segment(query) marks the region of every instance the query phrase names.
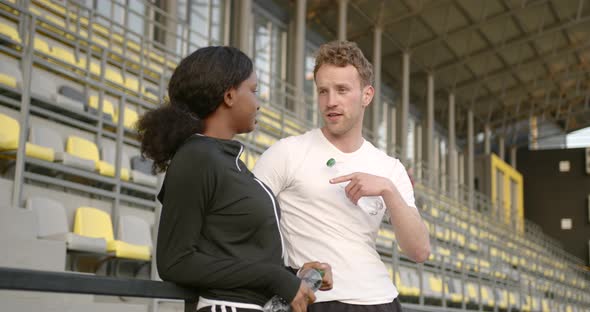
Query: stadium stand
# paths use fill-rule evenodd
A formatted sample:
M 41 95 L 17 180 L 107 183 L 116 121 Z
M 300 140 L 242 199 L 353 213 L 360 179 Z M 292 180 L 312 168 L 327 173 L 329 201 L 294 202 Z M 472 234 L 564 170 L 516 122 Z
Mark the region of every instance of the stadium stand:
M 24 218 L 35 224 L 35 233 L 14 244 L 0 238 L 0 248 L 17 256 L 0 261 L 0 266 L 19 266 L 18 259 L 48 256 L 48 260 L 30 259 L 30 266 L 49 270 L 89 272 L 83 267 L 100 264 L 104 257 L 129 260 L 149 267 L 148 272 L 138 275 L 136 268 L 132 269 L 134 278 L 158 279 L 152 256 L 154 227 L 160 207 L 155 198 L 163 176 L 153 174 L 151 161 L 141 156 L 134 125 L 142 113 L 164 102 L 167 79 L 184 53 L 149 39 L 99 11 L 93 1 L 10 0 L 0 3 L 0 189 L 2 196 L 0 210 L 16 209 L 20 212 L 2 212 L 1 219 Z M 559 245 L 525 219 L 522 232 L 492 216 L 495 208 L 489 196 L 462 189 L 458 182 L 454 193 L 450 191 L 452 186 L 431 182 L 430 176 L 441 176 L 440 181 L 445 181 L 444 174 L 417 164 L 421 173 L 415 176 L 416 201 L 430 231 L 432 244 L 432 253 L 427 263 L 416 265 L 401 253 L 390 224 L 384 221 L 375 244 L 409 311 L 444 311 L 448 309 L 482 311 L 571 312 L 590 311 L 590 277 L 580 260 L 568 255 Z M 282 137 L 303 133 L 318 122 L 312 114 L 298 114 L 274 102 L 289 102 L 297 98 L 291 86 L 283 82 L 267 82 L 261 67 L 261 84 L 273 89 L 260 94 L 261 106 L 257 131 L 237 137 L 247 148 L 240 158 L 251 169 L 261 153 Z M 118 305 L 108 306 L 111 311 L 146 311 L 145 305 L 118 300 Z M 195 30 L 183 28 L 184 37 L 177 41 L 189 51 L 198 46 L 187 41 Z M 100 299 L 83 302 L 92 311 L 107 307 Z M 124 263 L 115 263 L 116 271 L 125 271 Z M 121 5 L 117 1 L 105 0 L 114 8 Z M 169 22 L 183 26 L 170 16 Z M 96 271 L 91 274 L 106 274 L 110 272 Z M 220 44 L 211 40 L 204 44 Z M 6 228 L 2 235 L 11 235 Z M 374 136 L 369 129 L 366 137 Z M 218 4 L 222 1 L 204 1 Z

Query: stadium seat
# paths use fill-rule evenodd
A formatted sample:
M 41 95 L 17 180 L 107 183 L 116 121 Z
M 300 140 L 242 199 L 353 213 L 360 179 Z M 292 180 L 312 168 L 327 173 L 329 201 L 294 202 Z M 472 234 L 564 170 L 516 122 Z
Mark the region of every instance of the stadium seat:
M 471 282 L 467 282 L 466 285 L 465 290 L 466 294 L 466 298 L 468 302 L 477 303 L 475 304 L 479 303 L 478 285 L 477 287 L 477 285 Z
M 108 164 L 113 167 L 113 172 L 114 174 L 116 159 L 116 151 L 114 146 L 110 144 L 104 144 L 101 151 L 102 161 Z M 129 158 L 122 157 L 121 162 L 121 179 L 125 181 L 129 181 L 130 179 L 129 162 Z
M 112 68 L 113 67 L 107 67 L 105 73 L 105 79 L 111 82 L 120 87 L 124 87 L 125 85 L 123 78 L 121 74 L 120 70 Z
M 405 296 L 412 297 L 416 297 L 420 295 L 420 291 L 417 272 L 412 269 L 404 267 L 400 267 L 398 272 L 396 272 L 396 277 L 395 284 L 399 291 L 400 295 Z
M 132 109 L 127 106 L 125 106 L 125 112 L 123 122 L 124 127 L 129 130 L 135 130 L 136 123 L 139 119 L 138 114 L 135 110 Z M 114 117 L 114 123 L 118 123 L 119 119 L 119 111 L 118 107 L 117 107 L 114 112 L 115 112 Z
M 104 254 L 107 250 L 107 244 L 105 238 L 96 237 L 92 237 L 76 234 L 71 232 L 68 225 L 65 210 L 62 204 L 56 201 L 47 198 L 39 197 L 31 197 L 26 200 L 26 208 L 34 211 L 37 219 L 37 235 L 39 238 L 46 239 L 64 241 L 68 250 L 98 253 Z M 76 213 L 76 218 L 80 217 Z
M 50 103 L 55 105 L 56 104 L 61 107 L 71 111 L 75 111 L 79 112 L 84 111 L 86 103 L 83 93 L 68 85 L 56 85 L 56 80 L 54 80 L 51 73 L 41 70 L 37 68 L 33 68 L 33 73 L 31 81 L 31 93 L 34 98 L 41 101 Z
M 139 81 L 135 78 L 130 76 L 132 75 L 128 73 L 124 80 L 124 85 L 127 89 L 132 91 L 136 93 L 139 91 Z
M 70 65 L 75 65 L 78 63 L 74 54 L 72 51 L 66 48 L 54 45 L 53 44 L 51 51 L 51 56 L 64 62 Z
M 70 86 L 66 85 L 62 85 L 58 87 L 58 92 L 56 96 L 56 102 L 61 105 L 70 107 L 70 108 L 83 111 L 86 106 L 86 98 L 84 93 Z
M 55 160 L 62 163 L 65 165 L 94 172 L 98 165 L 97 164 L 99 160 L 98 154 L 98 150 L 95 144 L 92 142 L 77 136 L 71 135 L 67 139 L 65 152 L 55 152 Z
M 3 155 L 11 158 L 14 157 L 19 145 L 20 125 L 17 120 L 4 114 L 0 114 L 0 151 Z M 54 161 L 54 150 L 40 145 L 27 142 L 25 146 L 25 154 L 26 156 L 43 160 L 50 161 Z
M 462 294 L 461 281 L 460 279 L 452 278 L 446 280 L 445 287 L 445 291 L 448 302 L 449 301 L 457 304 L 463 302 L 462 298 L 463 298 Z
M 426 297 L 440 299 L 442 298 L 442 292 L 443 288 L 442 279 L 437 275 L 433 273 L 429 272 L 424 272 L 422 275 L 422 279 L 424 290 L 424 296 Z
M 10 88 L 19 90 L 22 86 L 22 74 L 19 65 L 18 61 L 15 59 L 9 59 L 4 57 L 0 59 L 0 84 L 4 86 L 10 87 Z
M 57 132 L 50 128 L 32 125 L 30 129 L 28 142 L 26 148 L 31 150 L 29 153 L 27 150 L 27 156 L 45 160 L 51 162 L 55 161 L 55 151 L 63 151 L 63 145 L 61 136 Z
M 495 306 L 494 295 L 490 287 L 486 285 L 482 285 L 481 288 L 481 296 L 482 304 L 485 306 L 491 307 Z
M 74 233 L 84 236 L 105 239 L 107 243 L 107 252 L 112 253 L 115 257 L 120 258 L 143 260 L 149 260 L 146 256 L 146 252 L 151 255 L 150 248 L 114 239 L 111 216 L 108 213 L 93 207 L 79 207 L 76 212 L 76 216 L 74 226 Z
M 255 135 L 255 142 L 259 145 L 265 148 L 267 148 L 273 145 L 277 140 L 277 138 L 271 136 L 265 133 L 258 131 Z
M 503 309 L 504 310 L 508 308 L 508 295 L 506 290 L 505 289 L 501 289 L 495 288 L 494 290 L 496 294 L 496 302 L 499 308 Z
M 150 260 L 151 257 L 152 243 L 150 228 L 149 224 L 144 220 L 135 216 L 128 215 L 119 217 L 119 225 L 117 235 L 118 240 L 127 245 L 133 246 L 133 248 L 128 247 L 122 248 L 119 247 L 120 252 L 117 257 L 145 260 Z
M 103 99 L 103 105 L 102 109 L 104 118 L 110 121 L 114 121 L 115 109 L 113 103 L 109 101 L 111 100 L 105 99 Z M 99 96 L 97 95 L 93 95 L 89 97 L 89 108 L 92 113 L 97 114 L 99 109 Z
M 1 20 L 0 21 L 0 42 L 4 41 L 5 42 L 9 42 L 13 43 L 22 44 L 22 41 L 18 33 L 16 25 L 7 21 Z
M 153 161 L 144 158 L 140 156 L 134 156 L 131 158 L 132 178 L 133 182 L 144 185 L 153 187 L 157 187 L 158 180 L 156 176 L 152 174 L 152 167 Z
M 392 229 L 390 225 L 382 225 L 382 226 L 379 230 L 378 235 L 376 239 L 376 245 L 381 248 L 388 250 L 392 250 L 393 246 L 393 242 L 395 239 L 395 234 Z
M 143 90 L 143 95 L 148 99 L 154 102 L 158 102 L 158 91 L 154 88 L 148 87 L 144 87 Z

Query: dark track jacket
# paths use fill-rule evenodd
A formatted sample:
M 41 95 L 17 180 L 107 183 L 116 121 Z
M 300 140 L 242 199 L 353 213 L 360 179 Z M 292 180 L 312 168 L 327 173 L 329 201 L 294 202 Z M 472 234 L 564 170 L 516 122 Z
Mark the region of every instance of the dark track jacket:
M 280 214 L 278 203 L 269 188 L 257 179 L 239 159 L 243 146 L 237 141 L 216 139 L 200 135 L 193 135 L 178 149 L 171 162 L 158 198 L 163 205 L 157 242 L 157 266 L 160 277 L 164 280 L 201 289 L 200 295 L 210 299 L 233 301 L 262 305 L 276 293 L 290 302 L 299 290 L 300 281 L 291 271 L 284 267 L 282 258 L 283 248 L 278 225 Z

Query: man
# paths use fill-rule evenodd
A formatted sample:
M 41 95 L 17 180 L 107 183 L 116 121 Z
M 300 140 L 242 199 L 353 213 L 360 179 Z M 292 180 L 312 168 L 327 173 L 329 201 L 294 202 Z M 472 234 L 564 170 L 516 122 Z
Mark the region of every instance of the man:
M 393 226 L 398 244 L 406 255 L 417 262 L 425 262 L 430 252 L 428 232 L 415 206 L 412 186 L 404 166 L 397 160 L 380 151 L 362 137 L 363 116 L 374 95 L 372 67 L 355 43 L 343 41 L 336 41 L 321 46 L 316 59 L 314 75 L 324 126 L 301 135 L 280 140 L 263 154 L 255 166 L 254 174 L 269 186 L 277 196 L 281 209 L 281 230 L 286 244 L 289 267 L 300 267 L 303 263 L 319 259 L 332 265 L 333 290 L 316 294 L 318 303 L 311 305 L 308 311 L 334 312 L 375 311 L 402 311 L 397 297 L 398 293 L 375 249 L 375 238 L 386 210 Z

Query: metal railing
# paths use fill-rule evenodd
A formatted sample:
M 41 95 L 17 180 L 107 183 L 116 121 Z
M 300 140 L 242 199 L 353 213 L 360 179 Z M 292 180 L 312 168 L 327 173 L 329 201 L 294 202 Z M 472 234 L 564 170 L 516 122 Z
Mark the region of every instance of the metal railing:
M 8 268 L 0 267 L 0 289 L 5 290 L 33 291 L 78 294 L 88 294 L 112 296 L 169 299 L 184 300 L 184 312 L 192 312 L 196 311 L 196 303 L 198 298 L 198 294 L 197 290 L 180 286 L 169 282 L 147 280 L 118 278 L 75 273 L 55 272 Z

